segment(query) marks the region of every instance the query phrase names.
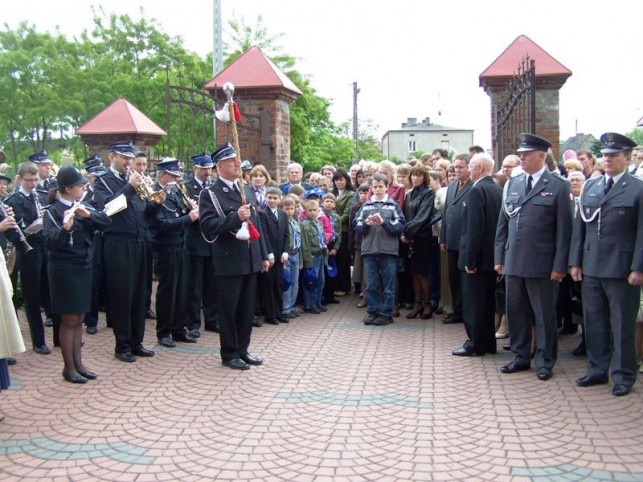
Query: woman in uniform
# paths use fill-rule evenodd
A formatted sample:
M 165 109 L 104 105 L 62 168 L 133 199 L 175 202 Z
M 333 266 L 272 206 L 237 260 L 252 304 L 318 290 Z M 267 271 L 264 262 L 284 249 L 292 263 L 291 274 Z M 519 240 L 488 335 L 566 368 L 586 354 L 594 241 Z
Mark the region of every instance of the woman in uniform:
M 110 220 L 107 215 L 82 204 L 79 200 L 83 194 L 87 181 L 74 166 L 66 166 L 60 169 L 58 176 L 58 185 L 59 197 L 48 209 L 43 221 L 45 245 L 48 253 L 48 274 L 51 298 L 52 312 L 61 315 L 60 343 L 64 364 L 62 375 L 65 380 L 74 383 L 85 383 L 89 379 L 95 379 L 97 375 L 86 368 L 81 359 L 82 329 L 82 322 L 91 305 L 93 280 L 93 247 L 92 243 L 94 231 L 109 224 Z

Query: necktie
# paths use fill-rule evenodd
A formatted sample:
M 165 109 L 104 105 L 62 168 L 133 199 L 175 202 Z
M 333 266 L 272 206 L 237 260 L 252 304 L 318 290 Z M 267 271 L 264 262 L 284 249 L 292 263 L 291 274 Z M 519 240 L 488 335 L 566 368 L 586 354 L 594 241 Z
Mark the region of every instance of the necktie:
M 533 177 L 530 175 L 529 174 L 527 181 L 526 190 L 525 192 L 527 196 L 532 189 L 532 187 Z
M 291 224 L 291 228 L 293 235 L 293 250 L 297 250 L 300 248 L 301 244 L 300 236 L 294 224 Z
M 233 184 L 233 188 L 236 193 L 240 194 L 240 192 L 238 184 L 235 181 Z
M 613 186 L 614 183 L 613 178 L 610 177 L 607 182 L 606 185 L 605 191 L 605 195 L 607 195 Z

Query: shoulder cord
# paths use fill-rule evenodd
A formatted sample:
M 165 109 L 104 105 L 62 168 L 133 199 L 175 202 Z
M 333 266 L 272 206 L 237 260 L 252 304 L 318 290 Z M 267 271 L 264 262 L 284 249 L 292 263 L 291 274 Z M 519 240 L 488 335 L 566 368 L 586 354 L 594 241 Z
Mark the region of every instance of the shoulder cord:
M 208 189 L 208 194 L 209 194 L 217 215 L 223 219 L 225 216 L 222 209 L 217 197 L 213 194 L 212 190 Z M 218 235 L 212 240 L 207 239 L 203 231 L 201 231 L 202 237 L 208 244 L 214 243 L 218 239 Z
M 586 216 L 583 210 L 583 195 L 587 184 L 584 184 L 581 190 L 580 196 L 576 200 L 578 211 L 581 218 L 585 223 L 593 223 L 598 217 L 597 224 L 598 236 L 600 237 L 601 232 L 602 212 L 602 206 L 599 206 L 594 213 L 590 216 Z
M 503 191 L 502 204 L 504 213 L 508 218 L 512 218 L 518 215 L 522 209 L 522 205 L 510 210 L 507 206 L 505 202 L 506 195 L 508 190 L 510 180 L 508 180 L 505 185 Z

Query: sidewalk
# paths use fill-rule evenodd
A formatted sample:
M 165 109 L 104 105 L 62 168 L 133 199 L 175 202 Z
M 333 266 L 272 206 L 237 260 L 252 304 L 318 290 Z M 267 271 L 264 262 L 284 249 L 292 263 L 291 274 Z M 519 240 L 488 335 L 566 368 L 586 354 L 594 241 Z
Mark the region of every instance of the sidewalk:
M 440 316 L 426 321 L 398 318 L 386 328 L 361 325 L 365 311 L 355 307 L 358 298 L 347 296 L 322 315 L 305 315 L 280 326 L 265 325 L 253 331 L 252 353 L 264 359 L 265 365 L 241 373 L 222 366 L 218 354 L 218 334 L 204 331 L 197 344 L 180 344 L 174 350 L 156 346 L 154 322 L 147 323 L 146 347 L 155 349 L 157 356 L 127 364 L 114 359 L 114 336 L 101 320 L 97 336 L 85 335 L 84 361 L 100 378 L 81 386 L 63 382 L 60 349 L 53 349 L 51 328 L 45 329 L 52 354 L 44 357 L 30 350 L 18 357 L 18 365 L 11 367 L 12 388 L 0 394 L 0 409 L 7 417 L 0 425 L 0 478 L 4 480 L 107 480 L 130 481 L 180 480 L 327 481 L 394 480 L 643 481 L 643 384 L 639 381 L 630 395 L 618 398 L 611 395 L 611 385 L 578 389 L 573 380 L 584 374 L 586 359 L 574 359 L 570 354 L 580 335 L 567 335 L 559 339 L 559 362 L 550 381 L 540 382 L 533 370 L 503 376 L 497 369 L 512 358 L 507 352 L 485 357 L 458 358 L 449 354 L 464 341 L 464 325 L 442 325 Z M 23 312 L 20 318 L 26 345 L 31 347 Z

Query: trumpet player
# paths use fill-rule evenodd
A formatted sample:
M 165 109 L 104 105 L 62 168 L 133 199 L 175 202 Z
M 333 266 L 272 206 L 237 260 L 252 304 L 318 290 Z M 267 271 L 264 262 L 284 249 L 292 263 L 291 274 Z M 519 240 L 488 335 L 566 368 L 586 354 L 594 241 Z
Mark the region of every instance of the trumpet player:
M 199 218 L 198 208 L 195 203 L 185 204 L 178 182 L 181 178 L 178 159 L 167 158 L 157 164 L 158 181 L 154 188 L 155 191 L 167 191 L 167 196 L 151 225 L 151 236 L 155 247 L 158 251 L 158 261 L 159 281 L 156 294 L 157 336 L 160 345 L 170 348 L 176 346 L 176 342 L 196 343 L 196 339 L 187 333 L 185 315 L 188 289 L 188 257 L 184 245 L 185 230 L 188 226 L 197 222 Z
M 143 347 L 145 324 L 145 287 L 147 219 L 153 217 L 158 213 L 166 196 L 162 192 L 155 201 L 147 201 L 140 198 L 137 191 L 142 181 L 142 176 L 134 172 L 127 176 L 129 167 L 137 152 L 131 142 L 121 142 L 109 146 L 110 169 L 95 182 L 94 200 L 97 210 L 103 210 L 107 203 L 123 195 L 127 202 L 126 207 L 111 216 L 111 222 L 103 231 L 103 244 L 106 292 L 106 313 L 108 322 L 113 326 L 115 338 L 115 357 L 122 362 L 135 362 L 137 356 L 146 357 L 154 356 L 154 352 Z
M 23 162 L 18 169 L 19 189 L 6 199 L 6 204 L 13 209 L 15 219 L 33 249 L 26 254 L 16 231 L 12 230 L 6 232 L 7 239 L 13 243 L 17 250 L 17 264 L 20 268 L 20 275 L 25 311 L 29 327 L 33 349 L 38 353 L 44 355 L 50 354 L 50 350 L 45 342 L 44 324 L 41 314 L 42 305 L 48 314 L 50 309 L 46 267 L 46 261 L 43 238 L 41 233 L 42 227 L 43 206 L 46 205 L 47 192 L 36 189 L 39 181 L 38 168 L 34 162 Z M 14 293 L 17 288 L 14 284 Z
M 188 302 L 186 308 L 189 335 L 198 339 L 200 335 L 201 308 L 203 309 L 204 323 L 204 330 L 218 332 L 217 290 L 214 270 L 212 246 L 203 239 L 198 220 L 186 226 L 185 239 L 185 244 L 188 255 L 188 275 L 193 287 L 188 294 Z M 193 177 L 183 185 L 187 195 L 193 202 L 197 203 L 202 190 L 208 188 L 212 178 L 212 168 L 214 164 L 209 154 L 204 152 L 191 157 L 193 164 Z
M 65 166 L 60 169 L 58 176 L 58 185 L 59 197 L 47 210 L 43 220 L 43 234 L 48 256 L 48 274 L 53 313 L 61 317 L 60 343 L 64 364 L 62 375 L 65 380 L 72 383 L 84 383 L 88 380 L 95 379 L 96 375 L 83 364 L 81 356 L 82 324 L 85 314 L 90 310 L 92 299 L 93 275 L 93 237 L 95 229 L 102 228 L 110 224 L 110 219 L 105 213 L 92 209 L 80 201 L 87 181 L 74 166 Z

